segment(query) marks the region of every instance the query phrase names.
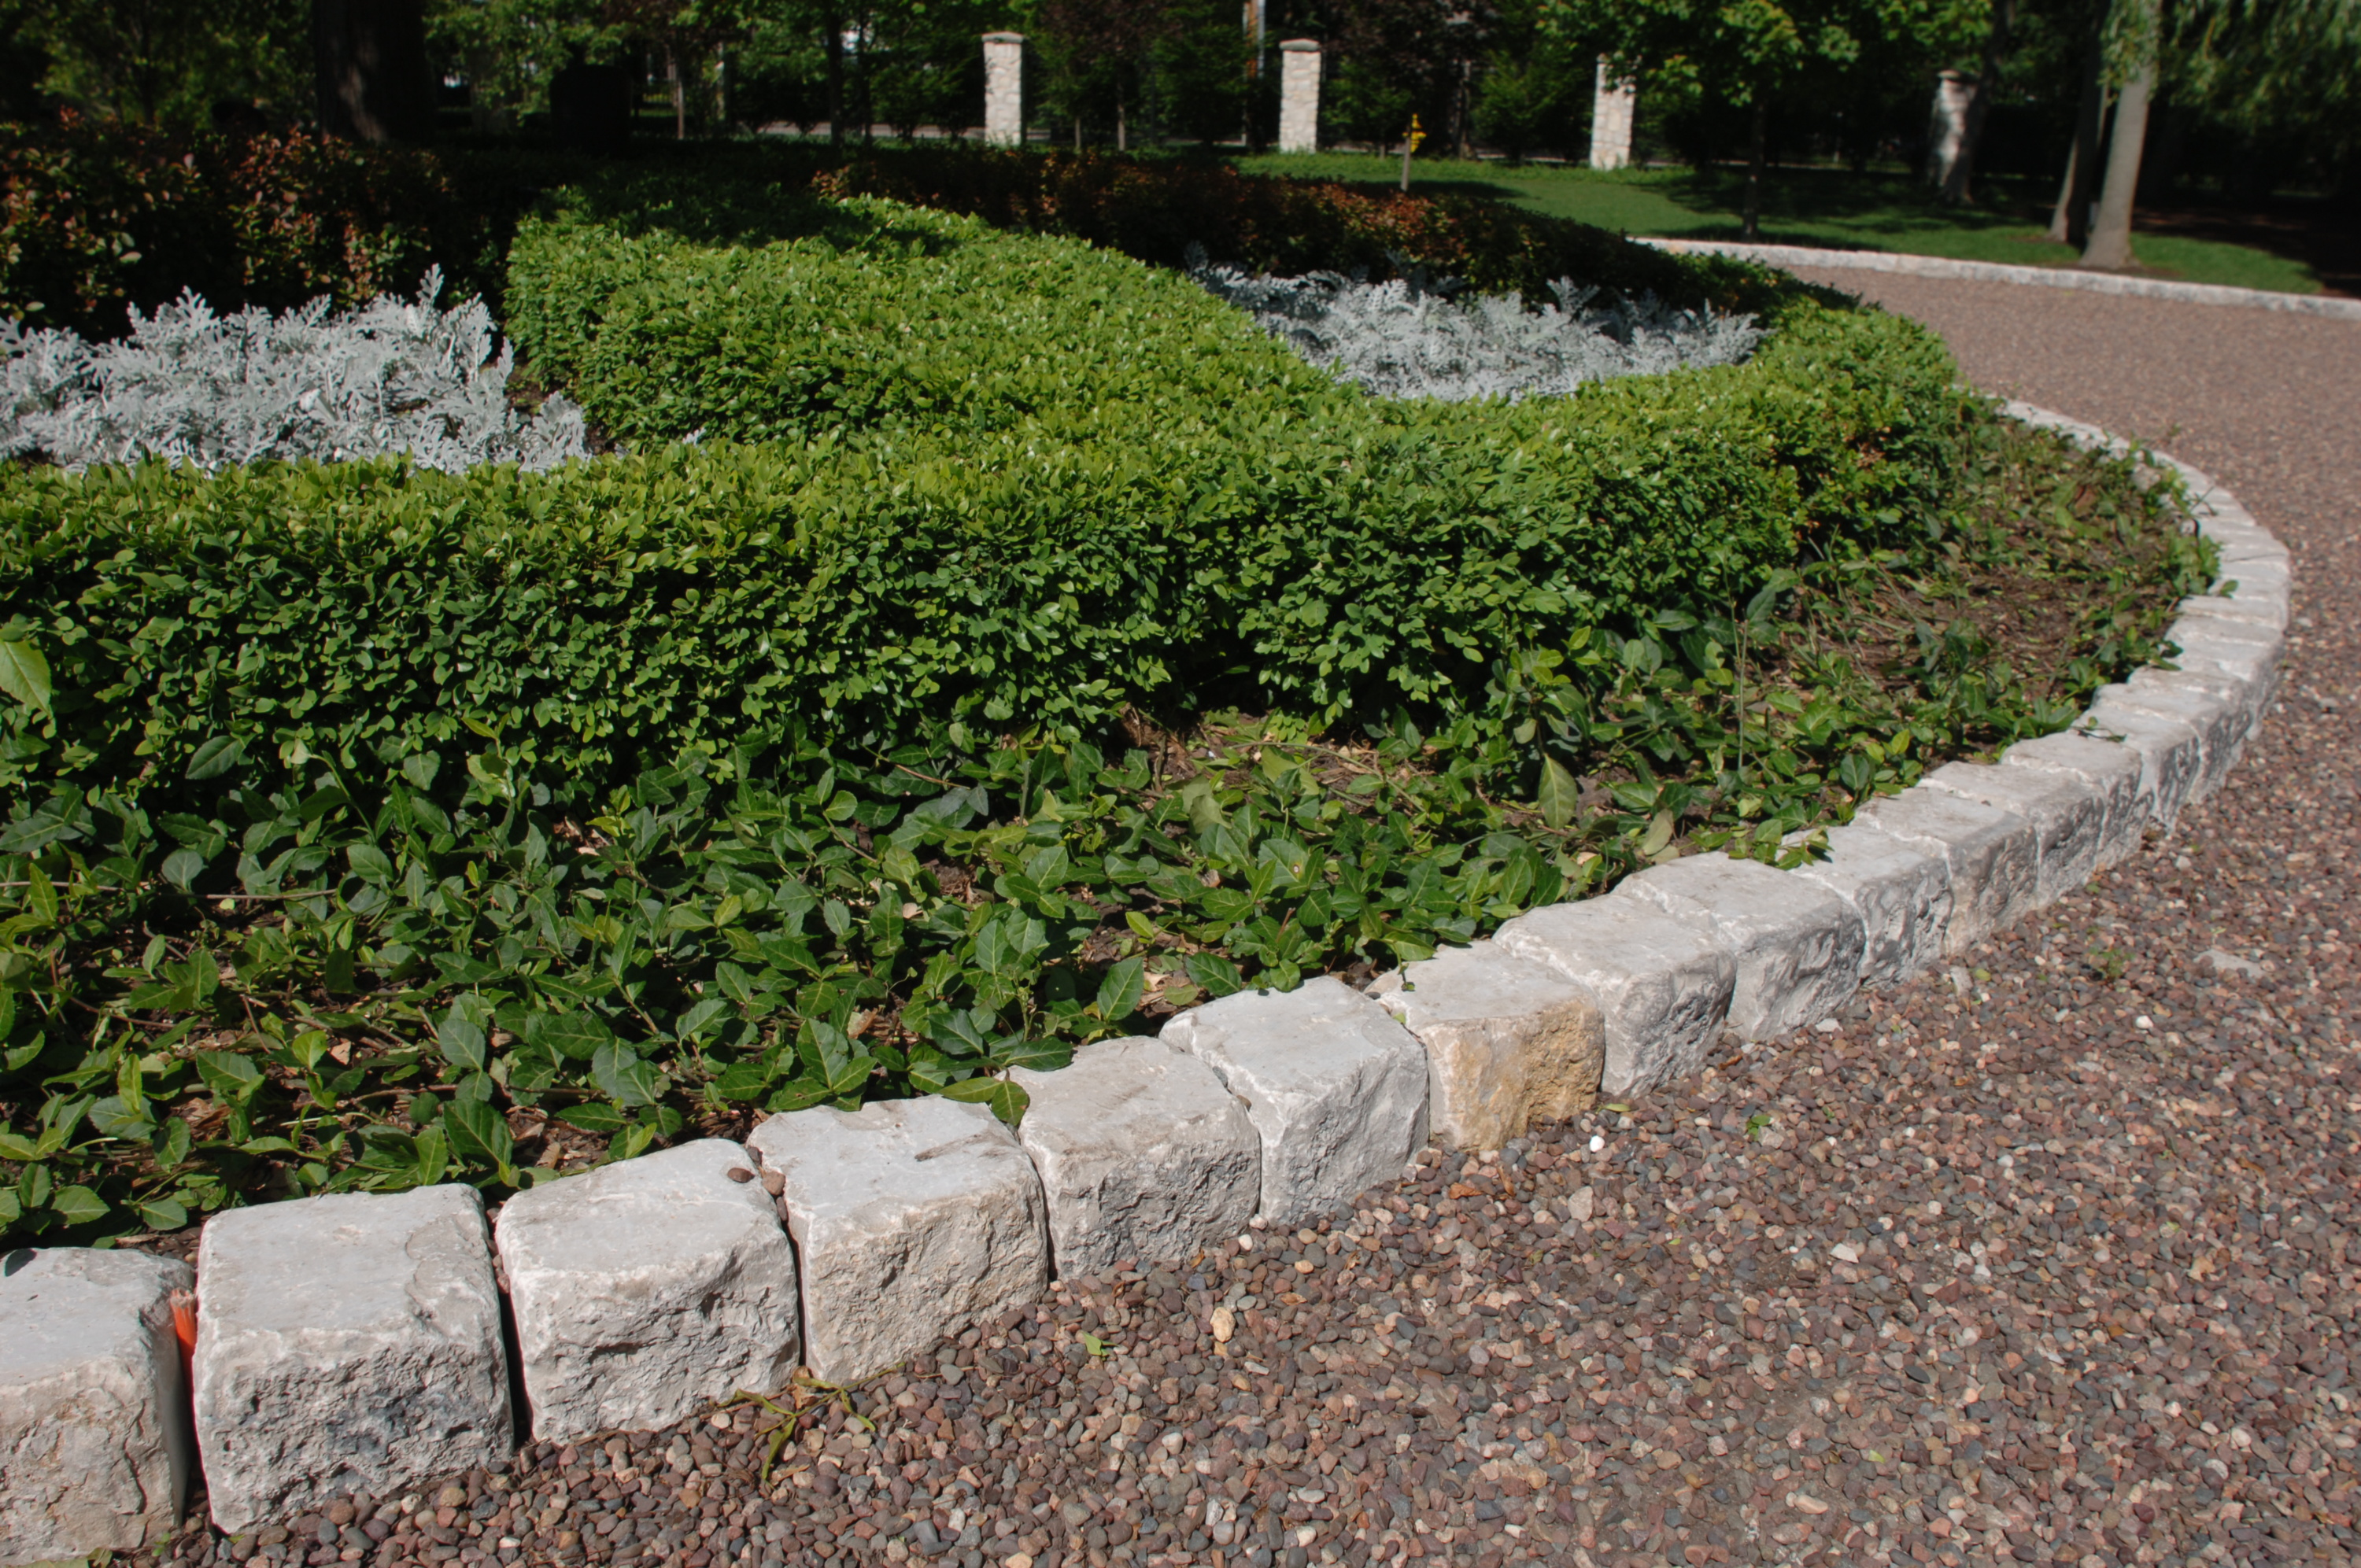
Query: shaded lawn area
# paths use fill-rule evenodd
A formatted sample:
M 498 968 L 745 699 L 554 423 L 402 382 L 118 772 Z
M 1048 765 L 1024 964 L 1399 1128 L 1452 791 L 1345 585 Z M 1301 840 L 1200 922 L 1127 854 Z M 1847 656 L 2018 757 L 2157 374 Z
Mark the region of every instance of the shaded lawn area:
M 2054 183 L 2021 178 L 1986 178 L 1974 207 L 1945 208 L 1923 181 L 1904 172 L 1789 168 L 1771 170 L 1763 191 L 1762 238 L 1767 243 L 1878 250 L 2033 266 L 2072 266 L 2079 252 L 2043 239 Z M 1741 238 L 1743 170 L 1730 167 L 1600 172 L 1580 168 L 1422 159 L 1413 164 L 1412 190 L 1431 195 L 1458 191 L 1636 236 L 1723 240 Z M 2316 225 L 2240 220 L 2237 214 L 2184 208 L 2136 215 L 2135 249 L 2144 273 L 2159 278 L 2302 293 L 2321 292 L 2323 270 L 2337 283 L 2353 269 L 2329 266 Z M 1324 153 L 1240 159 L 1240 166 L 1260 172 L 1315 175 L 1392 185 L 1399 178 L 1399 159 Z

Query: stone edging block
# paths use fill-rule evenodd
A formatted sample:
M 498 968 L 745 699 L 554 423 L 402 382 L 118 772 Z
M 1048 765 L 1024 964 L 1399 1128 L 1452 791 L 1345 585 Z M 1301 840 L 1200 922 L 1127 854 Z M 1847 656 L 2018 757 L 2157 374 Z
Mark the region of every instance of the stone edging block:
M 755 1179 L 752 1157 L 736 1142 L 707 1138 L 542 1185 L 510 1198 L 498 1217 L 494 1239 L 510 1293 L 533 1438 L 560 1442 L 607 1431 L 664 1427 L 741 1389 L 766 1392 L 786 1386 L 799 1362 L 800 1310 L 796 1262 L 771 1197 Z
M 1645 900 L 1620 894 L 1530 911 L 1502 925 L 1493 939 L 1503 951 L 1549 968 L 1587 989 L 1598 1001 L 1603 1020 L 1604 1051 L 1601 1091 L 1618 1096 L 1636 1093 L 1697 1070 L 1727 1018 L 1736 980 L 1736 956 L 1718 936 Z
M 336 1194 L 222 1212 L 207 1222 L 199 1247 L 199 1324 L 193 1367 L 194 1420 L 214 1524 L 232 1535 L 342 1495 L 388 1496 L 433 1477 L 505 1464 L 515 1445 L 500 1306 L 481 1201 L 474 1188 L 445 1184 L 391 1195 Z
M 1144 1265 L 1180 1261 L 1237 1234 L 1257 1213 L 1261 1198 L 1262 1143 L 1246 1108 L 1208 1064 L 1156 1038 L 1129 1037 L 1082 1047 L 1067 1068 L 1055 1071 L 1014 1070 L 1010 1075 L 1031 1097 L 1017 1135 L 1043 1185 L 1053 1264 L 1061 1277 L 1109 1275 L 1126 1259 Z
M 1745 1040 L 1769 1039 L 1809 1024 L 1850 1001 L 1859 986 L 1864 947 L 1864 922 L 1856 905 L 1825 887 L 1797 880 L 1758 861 L 1702 854 L 1656 865 L 1626 880 L 1624 890 L 1680 917 L 1698 922 L 1730 949 L 1736 963 L 1728 1021 L 1730 1030 Z
M 194 1466 L 182 1364 L 170 1297 L 192 1284 L 193 1275 L 182 1262 L 129 1251 L 45 1247 L 9 1253 L 0 1282 L 0 1563 L 27 1563 L 157 1549 L 177 1524 Z
M 1455 1149 L 1496 1149 L 1537 1123 L 1567 1119 L 1595 1103 L 1604 1064 L 1604 1025 L 1598 1001 L 1587 989 L 1540 965 L 1512 957 L 1489 941 L 1477 941 L 1378 977 L 1367 991 L 1421 1042 L 1428 1061 L 1430 1129 L 1439 1143 Z
M 800 1268 L 807 1365 L 823 1382 L 848 1384 L 907 1361 L 969 1326 L 1040 1298 L 1049 1266 L 1040 1185 L 1015 1135 L 982 1105 L 931 1097 L 873 1102 L 851 1113 L 825 1107 L 772 1115 L 746 1141 L 783 1179 L 781 1199 Z

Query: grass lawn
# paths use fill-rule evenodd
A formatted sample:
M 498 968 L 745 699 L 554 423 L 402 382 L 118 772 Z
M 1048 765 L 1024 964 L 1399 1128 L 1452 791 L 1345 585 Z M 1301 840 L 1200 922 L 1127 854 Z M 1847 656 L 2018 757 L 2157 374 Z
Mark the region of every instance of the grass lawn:
M 1762 233 L 1764 242 L 1909 253 L 2024 265 L 2071 266 L 2079 253 L 2042 238 L 2054 186 L 2029 180 L 1986 180 L 1983 204 L 1964 210 L 1942 207 L 1924 182 L 1905 173 L 1783 168 L 1766 177 Z M 1413 164 L 1413 191 L 1479 194 L 1635 236 L 1733 240 L 1741 235 L 1742 170 L 1652 169 L 1605 173 L 1580 168 L 1422 159 Z M 2149 274 L 2189 281 L 2305 293 L 2319 292 L 2322 284 L 2308 265 L 2254 247 L 2175 235 L 2136 232 L 2135 254 Z M 1325 153 L 1241 159 L 1241 166 L 1257 171 L 1313 175 L 1390 184 L 1399 180 L 1399 159 Z

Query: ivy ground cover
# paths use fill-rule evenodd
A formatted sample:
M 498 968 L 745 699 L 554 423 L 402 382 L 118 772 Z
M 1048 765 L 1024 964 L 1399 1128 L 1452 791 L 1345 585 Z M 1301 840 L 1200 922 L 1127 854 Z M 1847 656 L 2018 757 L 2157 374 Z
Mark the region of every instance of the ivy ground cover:
M 1023 1111 L 1004 1074 L 1225 990 L 1393 965 L 1685 848 L 1795 855 L 1782 840 L 1939 759 L 2056 726 L 2088 689 L 2150 654 L 2169 606 L 2207 567 L 2129 473 L 1996 422 L 1916 328 L 1793 292 L 1773 299 L 1752 361 L 1514 404 L 1381 403 L 1312 370 L 1181 276 L 1075 242 L 871 199 L 812 200 L 726 181 L 656 202 L 624 181 L 582 188 L 524 227 L 509 257 L 508 320 L 537 374 L 631 449 L 549 473 L 433 473 L 401 465 L 14 471 L 0 490 L 0 668 L 7 691 L 0 847 L 3 1217 L 14 1235 L 107 1235 L 260 1197 L 460 1178 L 502 1188 L 773 1109 L 935 1091 Z

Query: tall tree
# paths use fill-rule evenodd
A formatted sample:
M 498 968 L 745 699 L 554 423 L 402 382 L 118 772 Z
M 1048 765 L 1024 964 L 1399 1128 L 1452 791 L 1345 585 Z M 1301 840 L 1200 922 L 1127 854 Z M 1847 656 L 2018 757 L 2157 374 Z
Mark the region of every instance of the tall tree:
M 603 16 L 608 24 L 622 33 L 656 46 L 667 60 L 677 140 L 687 137 L 691 71 L 703 82 L 718 49 L 727 41 L 743 36 L 749 21 L 746 7 L 737 0 L 604 0 Z
M 1962 204 L 1971 200 L 1971 184 L 1975 159 L 2008 53 L 2015 18 L 2015 0 L 1992 0 L 1990 18 L 1978 79 L 1968 105 L 1960 150 L 1948 173 L 1941 191 L 1941 199 L 1949 204 Z
M 2114 17 L 2116 51 L 2122 76 L 2109 142 L 2105 176 L 2081 262 L 2086 267 L 2118 269 L 2132 266 L 2131 224 L 2151 101 L 2158 77 L 2160 39 L 2160 0 L 2117 0 Z
M 2094 31 L 2082 50 L 2077 112 L 2067 163 L 2047 235 L 2051 241 L 2081 247 L 2088 240 L 2091 209 L 2097 185 L 2100 147 L 2106 109 L 2105 53 L 2103 38 Z
M 433 139 L 434 115 L 422 0 L 313 0 L 313 30 L 318 114 L 323 127 L 332 136 L 374 143 L 423 143 Z
M 1047 0 L 1038 10 L 1038 40 L 1049 71 L 1049 101 L 1071 119 L 1076 148 L 1081 148 L 1085 120 L 1103 115 L 1111 126 L 1119 149 L 1128 150 L 1130 115 L 1146 95 L 1148 69 L 1159 46 L 1176 34 L 1176 23 L 1159 0 Z

